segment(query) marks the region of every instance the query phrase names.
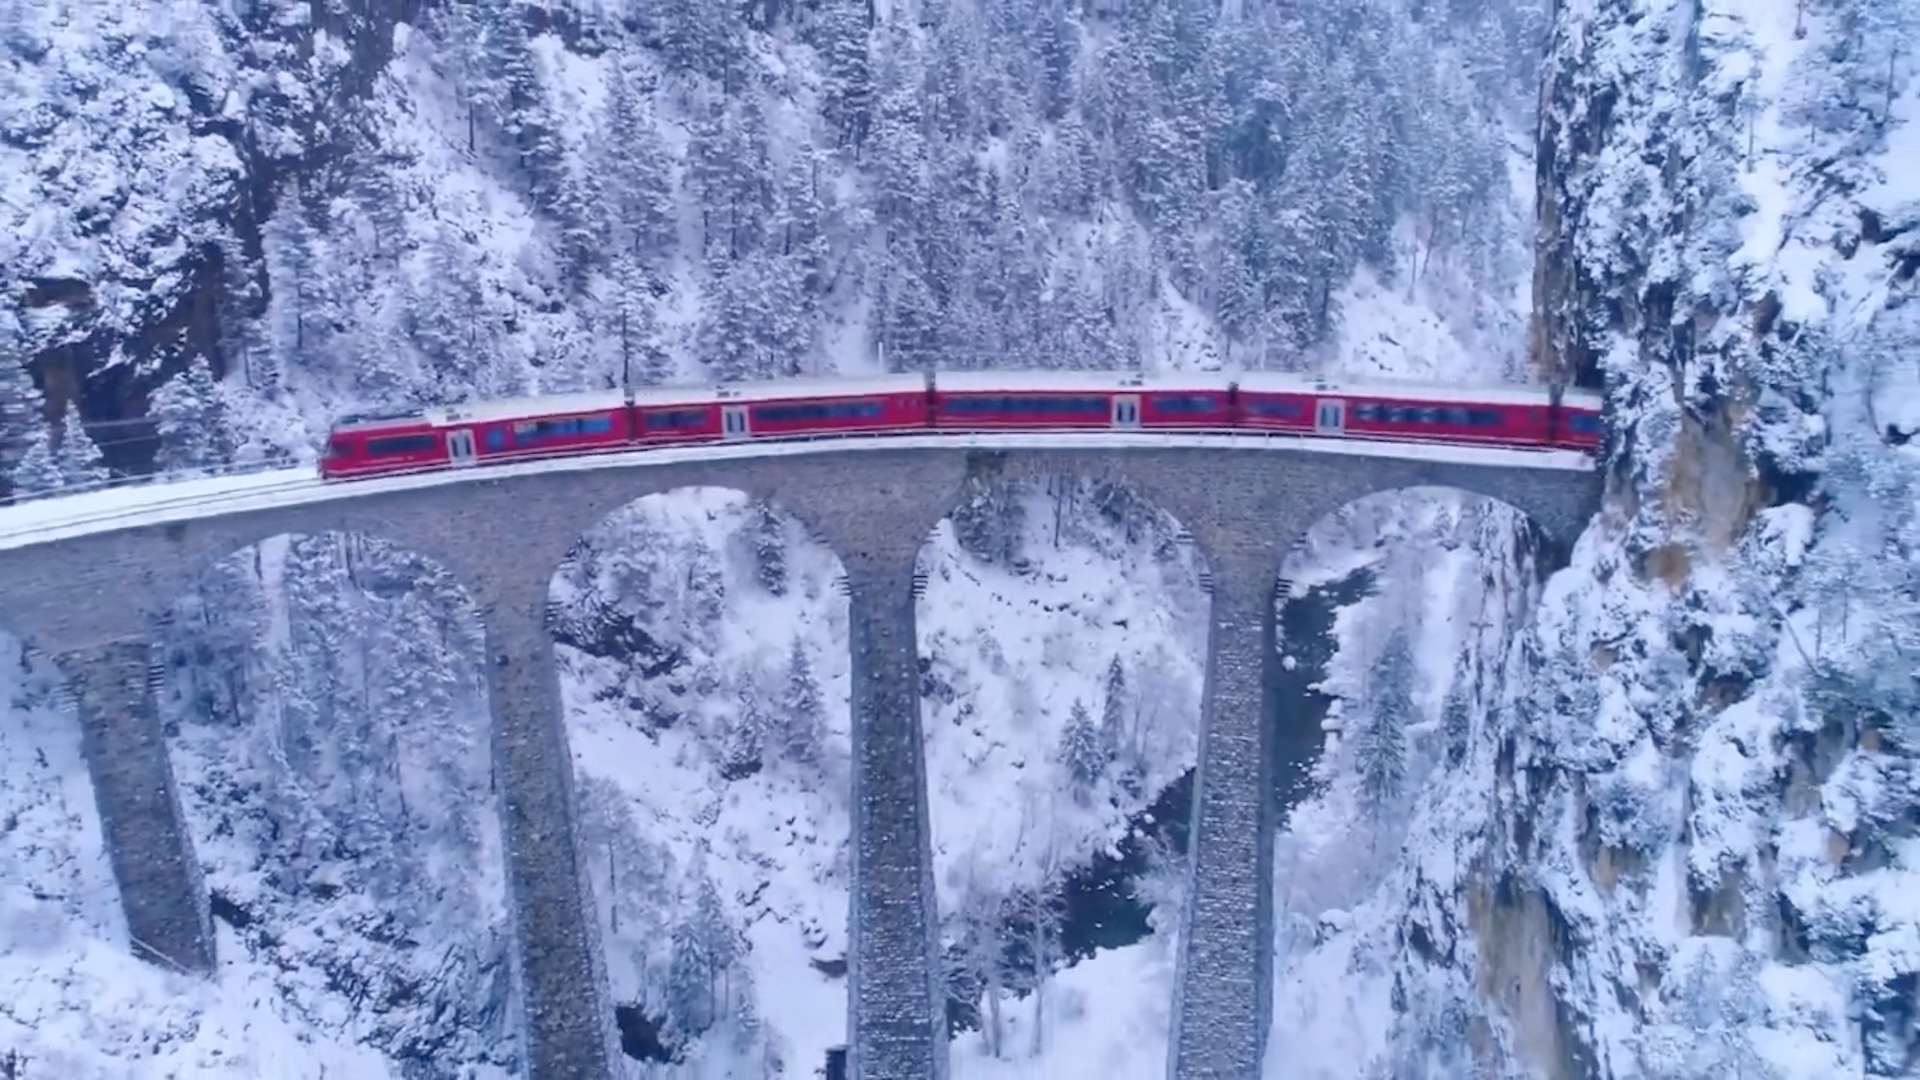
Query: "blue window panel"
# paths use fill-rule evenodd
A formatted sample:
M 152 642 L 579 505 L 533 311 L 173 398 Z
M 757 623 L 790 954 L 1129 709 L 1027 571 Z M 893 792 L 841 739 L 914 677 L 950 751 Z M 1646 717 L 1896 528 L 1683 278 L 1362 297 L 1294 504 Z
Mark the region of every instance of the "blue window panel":
M 1603 424 L 1598 416 L 1580 413 L 1568 413 L 1568 427 L 1575 434 L 1600 434 L 1603 429 Z
M 507 449 L 508 441 L 507 432 L 499 427 L 487 430 L 485 437 L 486 448 L 491 451 L 502 451 Z
M 434 450 L 437 443 L 432 435 L 422 435 L 399 436 L 369 439 L 366 445 L 368 455 L 375 456 L 427 452 Z
M 1297 403 L 1289 401 L 1257 400 L 1249 403 L 1247 407 L 1249 412 L 1254 415 L 1286 419 L 1301 419 L 1304 415 L 1304 407 Z
M 516 444 L 524 446 L 537 444 L 552 439 L 576 437 L 584 435 L 603 435 L 612 433 L 613 423 L 610 416 L 602 415 L 551 420 L 526 421 L 514 424 L 513 434 Z
M 795 404 L 760 406 L 755 408 L 752 413 L 754 421 L 779 422 L 814 422 L 828 420 L 868 419 L 879 418 L 883 413 L 883 404 L 873 401 L 830 404 Z
M 1155 396 L 1149 399 L 1152 405 L 1162 412 L 1175 413 L 1203 413 L 1215 411 L 1218 407 L 1217 399 L 1205 396 L 1172 396 Z
M 645 425 L 648 430 L 666 430 L 698 426 L 708 418 L 708 409 L 681 409 L 677 410 L 650 412 L 645 414 Z

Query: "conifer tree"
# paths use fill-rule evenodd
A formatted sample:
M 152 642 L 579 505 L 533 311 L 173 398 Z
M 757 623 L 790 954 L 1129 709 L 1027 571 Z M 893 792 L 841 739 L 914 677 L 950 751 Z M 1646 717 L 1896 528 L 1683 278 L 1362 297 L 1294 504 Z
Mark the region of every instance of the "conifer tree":
M 751 528 L 757 580 L 773 596 L 785 595 L 788 583 L 785 530 L 783 521 L 771 507 L 763 502 L 754 507 Z
M 231 462 L 236 451 L 236 440 L 222 387 L 215 379 L 206 358 L 200 357 L 151 395 L 150 414 L 156 422 L 160 443 L 156 464 L 164 472 L 216 469 Z
M 84 428 L 76 402 L 70 400 L 62 419 L 59 440 L 55 448 L 55 457 L 67 487 L 93 487 L 104 483 L 110 476 L 100 449 Z
M 815 46 L 823 57 L 825 71 L 823 113 L 838 135 L 840 144 L 860 148 L 865 141 L 871 122 L 873 88 L 869 54 L 869 0 L 823 0 Z
M 1098 731 L 1084 702 L 1076 699 L 1073 704 L 1069 719 L 1063 730 L 1057 756 L 1068 777 L 1071 790 L 1076 801 L 1084 805 L 1089 801 L 1095 786 L 1105 771 L 1108 756 L 1101 744 Z
M 45 431 L 44 400 L 25 365 L 15 336 L 0 326 L 0 477 L 8 477 L 25 456 L 36 435 Z
M 1407 768 L 1406 728 L 1411 719 L 1415 668 L 1410 639 L 1405 629 L 1394 630 L 1370 673 L 1367 714 L 1358 735 L 1355 750 L 1365 796 L 1371 805 L 1381 806 L 1398 796 Z
M 815 765 L 820 760 L 825 731 L 825 714 L 820 687 L 801 639 L 796 635 L 790 650 L 787 673 L 787 684 L 782 703 L 783 713 L 781 728 L 783 737 L 782 756 L 793 763 L 804 766 Z
M 32 429 L 27 438 L 26 449 L 12 470 L 11 481 L 15 494 L 20 497 L 33 497 L 53 494 L 65 486 L 65 479 L 54 451 L 48 426 L 43 423 Z
M 1117 654 L 1111 658 L 1106 678 L 1101 724 L 1101 735 L 1106 745 L 1116 752 L 1124 745 L 1126 724 L 1125 719 L 1128 701 L 1127 674 L 1120 658 Z

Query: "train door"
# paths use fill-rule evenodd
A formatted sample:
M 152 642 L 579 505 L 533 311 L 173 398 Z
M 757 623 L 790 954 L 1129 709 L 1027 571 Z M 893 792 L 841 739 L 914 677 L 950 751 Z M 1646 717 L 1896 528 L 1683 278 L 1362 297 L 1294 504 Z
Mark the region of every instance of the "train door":
M 1324 435 L 1339 435 L 1344 433 L 1345 407 L 1346 401 L 1339 399 L 1317 399 L 1316 406 L 1315 427 L 1316 433 Z
M 470 429 L 458 429 L 448 433 L 447 442 L 450 463 L 456 467 L 464 467 L 473 465 L 475 461 L 475 441 L 473 433 Z
M 1119 428 L 1138 428 L 1140 423 L 1140 395 L 1122 394 L 1112 398 L 1112 426 Z
M 748 408 L 745 404 L 721 405 L 722 435 L 725 440 L 740 440 L 751 436 Z

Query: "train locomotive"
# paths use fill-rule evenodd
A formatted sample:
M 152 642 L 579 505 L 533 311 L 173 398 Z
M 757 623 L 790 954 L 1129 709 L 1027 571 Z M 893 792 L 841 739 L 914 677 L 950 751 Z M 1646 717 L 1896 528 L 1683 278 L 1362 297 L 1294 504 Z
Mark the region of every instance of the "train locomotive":
M 993 371 L 796 380 L 689 387 L 641 388 L 467 403 L 400 414 L 347 417 L 333 427 L 319 467 L 323 478 L 337 480 L 672 446 L 948 433 L 1113 431 L 1206 434 L 1269 434 L 1321 439 L 1383 441 L 1597 453 L 1603 438 L 1600 397 L 1591 391 L 1529 387 L 1461 388 L 1389 383 L 1341 384 L 1310 376 L 1271 373 L 1142 375 L 1126 373 Z

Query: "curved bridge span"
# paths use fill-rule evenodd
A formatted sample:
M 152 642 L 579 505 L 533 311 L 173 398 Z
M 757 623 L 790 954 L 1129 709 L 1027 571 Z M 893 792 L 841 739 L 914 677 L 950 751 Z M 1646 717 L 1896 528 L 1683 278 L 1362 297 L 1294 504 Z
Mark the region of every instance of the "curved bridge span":
M 646 495 L 695 486 L 732 487 L 799 517 L 838 554 L 847 574 L 852 682 L 853 800 L 849 978 L 852 1075 L 890 1080 L 945 1077 L 947 1060 L 922 751 L 913 571 L 920 547 L 973 479 L 1079 475 L 1114 481 L 1170 513 L 1190 532 L 1209 569 L 1212 599 L 1189 885 L 1175 986 L 1168 1073 L 1179 1080 L 1256 1076 L 1265 1053 L 1271 998 L 1273 790 L 1316 755 L 1322 733 L 1263 721 L 1264 666 L 1273 653 L 1273 593 L 1284 554 L 1316 519 L 1373 492 L 1434 485 L 1481 494 L 1521 509 L 1552 542 L 1570 544 L 1598 508 L 1601 481 L 1590 460 L 1574 453 L 1305 438 L 1105 432 L 911 435 L 657 449 L 325 484 L 304 468 L 107 490 L 0 508 L 0 626 L 55 658 L 75 685 L 89 766 L 131 936 L 167 962 L 204 973 L 216 963 L 206 893 L 179 806 L 165 740 L 146 682 L 152 622 L 215 561 L 272 535 L 334 531 L 374 535 L 438 560 L 462 582 L 481 613 L 492 661 L 487 674 L 530 1078 L 611 1078 L 617 1053 L 591 891 L 575 842 L 574 779 L 545 613 L 552 576 L 581 536 L 605 516 Z

